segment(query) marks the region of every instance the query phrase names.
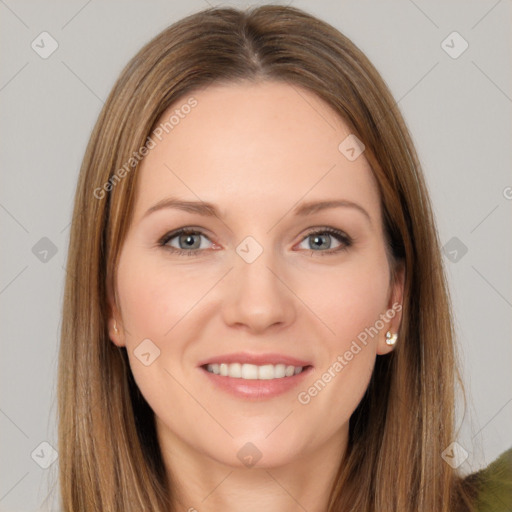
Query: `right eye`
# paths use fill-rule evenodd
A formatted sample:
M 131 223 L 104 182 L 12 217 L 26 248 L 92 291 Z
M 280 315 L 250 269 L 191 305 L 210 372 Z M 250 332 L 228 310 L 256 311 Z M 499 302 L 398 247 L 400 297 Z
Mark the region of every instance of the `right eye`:
M 178 254 L 192 256 L 197 255 L 206 248 L 200 237 L 204 237 L 206 240 L 210 240 L 201 232 L 196 230 L 182 228 L 167 234 L 159 241 L 159 245 L 172 252 Z

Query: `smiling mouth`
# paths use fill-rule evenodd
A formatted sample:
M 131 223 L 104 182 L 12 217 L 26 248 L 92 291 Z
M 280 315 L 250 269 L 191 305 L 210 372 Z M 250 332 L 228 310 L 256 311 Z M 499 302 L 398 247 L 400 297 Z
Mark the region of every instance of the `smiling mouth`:
M 287 378 L 292 377 L 301 373 L 311 366 L 297 366 L 281 364 L 272 365 L 274 364 L 257 365 L 244 363 L 222 363 L 218 364 L 209 364 L 201 366 L 210 373 L 224 377 L 238 378 L 248 380 L 270 380 Z

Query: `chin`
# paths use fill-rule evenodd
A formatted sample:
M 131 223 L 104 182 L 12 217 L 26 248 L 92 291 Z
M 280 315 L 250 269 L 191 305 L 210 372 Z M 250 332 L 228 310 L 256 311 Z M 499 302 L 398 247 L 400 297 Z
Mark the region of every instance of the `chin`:
M 287 433 L 280 435 L 276 433 L 271 434 L 267 439 L 267 435 L 266 431 L 255 435 L 246 435 L 235 438 L 226 443 L 220 443 L 216 447 L 222 446 L 223 451 L 214 450 L 210 451 L 211 456 L 219 462 L 225 465 L 241 469 L 246 468 L 250 468 L 269 469 L 284 466 L 294 462 L 300 455 L 300 451 L 303 447 L 296 442 L 292 436 Z

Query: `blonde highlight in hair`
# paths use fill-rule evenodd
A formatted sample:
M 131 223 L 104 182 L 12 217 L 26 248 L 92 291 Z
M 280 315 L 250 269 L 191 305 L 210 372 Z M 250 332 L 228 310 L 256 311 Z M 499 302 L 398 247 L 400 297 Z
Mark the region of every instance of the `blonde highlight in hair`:
M 207 9 L 173 24 L 148 43 L 125 67 L 109 96 L 90 137 L 77 185 L 69 247 L 59 362 L 58 387 L 60 482 L 63 511 L 171 511 L 174 485 L 165 471 L 155 430 L 154 414 L 134 383 L 125 348 L 116 347 L 109 339 L 107 324 L 111 304 L 116 301 L 116 265 L 129 226 L 136 192 L 138 162 L 106 193 L 99 194 L 138 149 L 144 146 L 163 113 L 174 103 L 213 83 L 245 81 L 279 81 L 311 90 L 339 114 L 366 147 L 365 155 L 371 165 L 380 190 L 385 230 L 392 269 L 404 268 L 405 278 L 403 311 L 397 347 L 390 355 L 378 357 L 368 390 L 351 418 L 348 449 L 340 465 L 329 500 L 329 511 L 376 511 L 445 512 L 455 510 L 471 510 L 469 491 L 465 492 L 462 480 L 440 455 L 453 440 L 454 387 L 457 376 L 450 305 L 433 215 L 419 162 L 407 128 L 386 85 L 366 56 L 347 38 L 331 26 L 293 7 L 264 6 L 244 11 L 228 8 Z

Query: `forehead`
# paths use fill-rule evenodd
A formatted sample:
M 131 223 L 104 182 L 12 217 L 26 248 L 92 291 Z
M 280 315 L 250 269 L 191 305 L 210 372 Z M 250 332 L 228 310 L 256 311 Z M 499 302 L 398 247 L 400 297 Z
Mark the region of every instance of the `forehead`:
M 293 206 L 302 196 L 309 200 L 319 197 L 341 198 L 361 201 L 370 209 L 372 203 L 378 202 L 378 194 L 371 169 L 363 154 L 352 162 L 340 151 L 339 146 L 351 133 L 347 125 L 329 106 L 313 93 L 298 86 L 277 82 L 256 83 L 215 84 L 180 99 L 166 111 L 159 121 L 159 137 L 152 135 L 154 146 L 144 158 L 140 170 L 135 217 L 142 215 L 141 210 L 169 195 L 195 200 L 200 199 L 213 202 L 225 201 L 257 204 L 259 209 L 264 205 Z

